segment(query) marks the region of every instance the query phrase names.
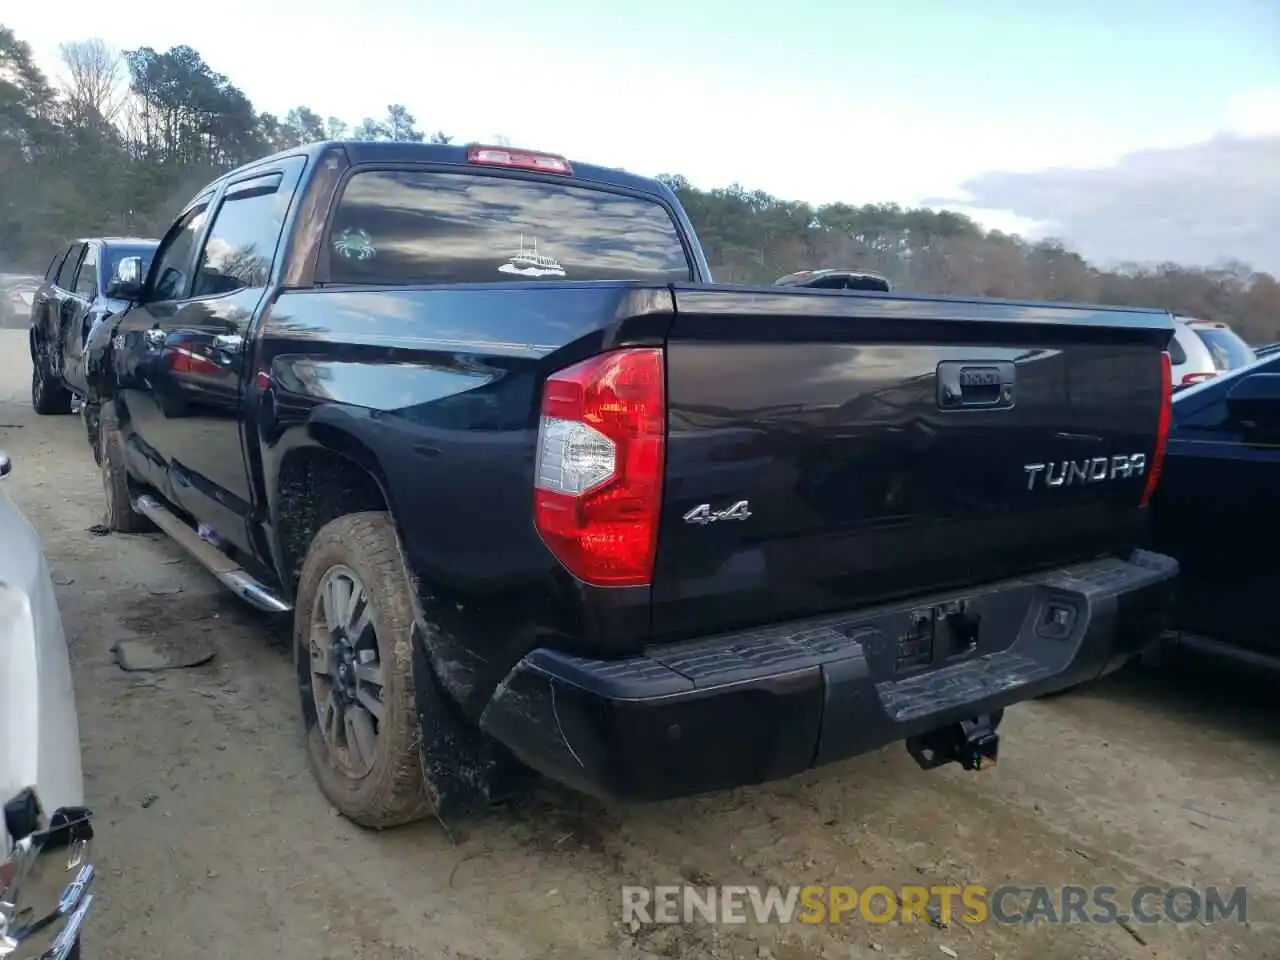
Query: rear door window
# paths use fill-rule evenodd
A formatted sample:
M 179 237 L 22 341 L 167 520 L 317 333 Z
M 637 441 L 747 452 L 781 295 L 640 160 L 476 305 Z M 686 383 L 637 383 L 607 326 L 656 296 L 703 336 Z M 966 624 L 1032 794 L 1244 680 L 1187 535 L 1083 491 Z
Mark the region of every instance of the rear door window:
M 60 266 L 67 254 L 67 249 L 63 248 L 56 253 L 51 260 L 45 272 L 45 280 L 49 282 L 54 282 Z
M 1243 340 L 1232 331 L 1220 328 L 1194 328 L 1196 333 L 1208 348 L 1216 368 L 1221 371 L 1233 370 L 1252 363 L 1256 358 L 1253 352 Z
M 70 291 L 74 289 L 74 279 L 84 248 L 84 244 L 73 244 L 69 249 L 67 255 L 60 266 L 55 283 L 59 288 Z
M 330 281 L 342 283 L 491 283 L 537 280 L 632 280 L 666 282 L 691 279 L 691 265 L 670 212 L 658 201 L 571 184 L 467 173 L 373 169 L 352 175 L 339 199 L 327 239 Z
M 1188 359 L 1187 355 L 1176 334 L 1169 342 L 1170 363 L 1175 366 L 1179 366 L 1187 363 Z

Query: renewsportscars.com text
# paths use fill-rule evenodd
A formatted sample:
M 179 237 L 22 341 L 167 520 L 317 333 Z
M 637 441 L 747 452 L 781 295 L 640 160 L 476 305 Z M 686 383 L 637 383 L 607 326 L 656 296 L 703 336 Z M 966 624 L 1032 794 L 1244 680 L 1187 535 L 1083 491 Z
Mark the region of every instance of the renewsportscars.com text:
M 1049 886 L 911 885 L 894 888 L 875 885 L 860 889 L 841 885 L 817 885 L 784 887 L 671 885 L 654 887 L 630 886 L 622 887 L 622 919 L 624 924 L 713 923 L 835 924 L 860 920 L 867 923 L 912 922 L 981 924 L 1082 923 L 1209 923 L 1230 920 L 1247 922 L 1247 889 L 1139 886 L 1125 895 L 1115 886 Z

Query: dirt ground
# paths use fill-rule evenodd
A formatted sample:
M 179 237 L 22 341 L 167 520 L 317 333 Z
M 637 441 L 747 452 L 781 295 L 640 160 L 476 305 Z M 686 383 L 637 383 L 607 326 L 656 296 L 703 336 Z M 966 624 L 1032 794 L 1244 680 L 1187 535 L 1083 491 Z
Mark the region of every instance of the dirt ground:
M 0 330 L 0 442 L 15 460 L 5 488 L 42 534 L 59 592 L 76 681 L 88 799 L 99 819 L 100 898 L 86 942 L 86 956 L 122 960 L 231 957 L 496 960 L 511 958 L 988 958 L 1056 960 L 1280 958 L 1280 701 L 1274 684 L 1193 664 L 1120 675 L 1079 693 L 1016 707 L 1005 718 L 1000 765 L 989 772 L 919 771 L 899 746 L 768 786 L 654 805 L 602 805 L 547 784 L 526 799 L 469 822 L 422 825 L 375 835 L 336 817 L 315 789 L 305 767 L 288 656 L 277 629 L 230 597 L 162 535 L 93 537 L 87 530 L 101 519 L 102 493 L 78 418 L 36 418 L 28 403 L 29 368 L 23 332 Z M 843 923 L 838 926 L 622 926 L 621 884 L 705 884 L 1023 884 L 1248 886 L 1249 924 L 1000 926 Z M 217 651 L 209 666 L 158 673 L 124 673 L 112 662 L 112 643 L 129 638 Z

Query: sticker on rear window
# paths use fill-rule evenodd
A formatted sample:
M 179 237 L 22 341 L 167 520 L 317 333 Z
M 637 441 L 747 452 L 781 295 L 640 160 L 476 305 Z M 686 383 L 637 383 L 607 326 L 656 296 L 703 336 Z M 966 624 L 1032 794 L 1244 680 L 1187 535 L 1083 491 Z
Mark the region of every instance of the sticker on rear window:
M 536 235 L 530 245 L 526 245 L 523 233 L 520 238 L 520 251 L 497 269 L 501 272 L 532 277 L 554 276 L 563 277 L 567 274 L 556 258 L 538 253 Z
M 356 228 L 347 228 L 340 236 L 333 240 L 334 251 L 343 258 L 364 261 L 373 259 L 377 252 L 371 237 L 365 230 Z

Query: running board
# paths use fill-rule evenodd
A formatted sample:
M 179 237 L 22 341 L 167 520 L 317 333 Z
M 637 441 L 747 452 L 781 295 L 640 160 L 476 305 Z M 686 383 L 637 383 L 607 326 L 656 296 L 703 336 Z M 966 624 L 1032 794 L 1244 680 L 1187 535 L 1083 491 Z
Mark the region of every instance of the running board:
M 133 500 L 134 509 L 145 516 L 185 550 L 237 596 L 261 610 L 272 613 L 288 613 L 293 609 L 291 605 L 261 583 L 215 546 L 200 537 L 193 529 L 154 498 L 144 494 Z

